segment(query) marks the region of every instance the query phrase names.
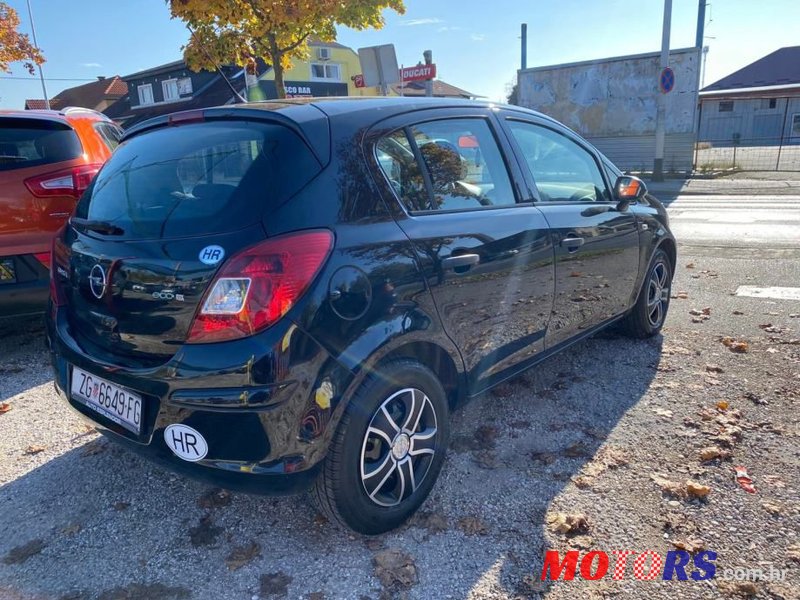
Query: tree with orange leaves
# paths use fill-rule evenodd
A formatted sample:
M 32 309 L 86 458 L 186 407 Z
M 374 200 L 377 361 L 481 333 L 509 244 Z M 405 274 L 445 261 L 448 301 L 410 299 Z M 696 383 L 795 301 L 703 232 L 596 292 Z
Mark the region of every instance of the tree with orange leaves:
M 261 58 L 274 68 L 276 89 L 279 98 L 285 98 L 284 71 L 291 66 L 291 59 L 307 57 L 309 39 L 314 38 L 324 41 L 336 40 L 336 25 L 342 25 L 356 29 L 381 28 L 384 24 L 383 9 L 392 9 L 402 14 L 406 10 L 402 0 L 168 0 L 173 18 L 178 18 L 184 21 L 193 33 L 184 49 L 184 58 L 192 69 L 213 69 L 215 64 L 233 63 L 244 66 L 252 59 Z
M 0 2 L 0 72 L 11 73 L 10 63 L 21 61 L 30 74 L 34 75 L 34 64 L 39 65 L 46 61 L 40 51 L 31 43 L 27 34 L 17 32 L 20 22 L 17 12 L 5 2 Z

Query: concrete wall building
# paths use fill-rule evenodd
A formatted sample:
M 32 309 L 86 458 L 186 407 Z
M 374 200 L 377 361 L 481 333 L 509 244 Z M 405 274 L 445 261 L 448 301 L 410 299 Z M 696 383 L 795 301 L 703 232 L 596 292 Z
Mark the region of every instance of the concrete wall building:
M 520 105 L 542 112 L 564 123 L 589 140 L 621 168 L 627 170 L 651 170 L 654 161 L 657 99 L 659 93 L 660 52 L 525 69 L 518 73 L 518 100 Z M 697 108 L 697 86 L 699 79 L 700 48 L 671 50 L 669 63 L 675 74 L 675 87 L 666 96 L 666 129 L 664 167 L 666 171 L 690 171 L 692 166 Z

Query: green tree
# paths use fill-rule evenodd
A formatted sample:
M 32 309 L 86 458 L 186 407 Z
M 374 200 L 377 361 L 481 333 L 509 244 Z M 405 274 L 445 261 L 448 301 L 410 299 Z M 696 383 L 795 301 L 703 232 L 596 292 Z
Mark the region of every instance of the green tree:
M 190 67 L 196 70 L 213 68 L 213 63 L 221 64 L 232 63 L 243 66 L 255 58 L 261 58 L 274 68 L 277 95 L 281 98 L 285 98 L 284 71 L 291 66 L 292 58 L 305 58 L 308 54 L 308 42 L 311 37 L 324 41 L 336 40 L 336 26 L 341 25 L 356 29 L 379 28 L 384 26 L 383 9 L 392 9 L 402 14 L 406 10 L 402 0 L 168 0 L 172 17 L 183 20 L 194 33 L 184 48 L 184 57 Z
M 34 65 L 39 65 L 46 62 L 40 50 L 31 43 L 27 34 L 17 32 L 20 22 L 19 17 L 16 11 L 5 2 L 0 2 L 0 71 L 10 73 L 10 63 L 21 61 L 30 74 L 34 74 Z

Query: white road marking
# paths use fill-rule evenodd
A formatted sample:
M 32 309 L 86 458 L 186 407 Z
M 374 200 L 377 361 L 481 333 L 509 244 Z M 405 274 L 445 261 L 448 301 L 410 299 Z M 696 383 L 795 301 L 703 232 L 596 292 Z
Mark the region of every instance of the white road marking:
M 800 300 L 800 287 L 778 287 L 774 286 L 770 287 L 739 286 L 736 291 L 736 296 L 746 296 L 760 298 L 769 298 L 789 300 Z

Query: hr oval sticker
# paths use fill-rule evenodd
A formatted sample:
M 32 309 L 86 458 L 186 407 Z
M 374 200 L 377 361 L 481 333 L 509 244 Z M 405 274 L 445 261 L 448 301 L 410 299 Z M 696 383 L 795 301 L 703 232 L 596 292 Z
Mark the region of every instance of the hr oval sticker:
M 164 434 L 164 438 L 167 445 L 175 455 L 184 460 L 191 462 L 199 461 L 206 456 L 208 449 L 207 443 L 203 436 L 196 430 L 188 426 L 180 424 L 173 424 L 166 428 Z
M 225 252 L 224 248 L 218 245 L 209 245 L 202 249 L 199 254 L 199 259 L 203 264 L 212 265 L 219 263 L 224 258 Z

